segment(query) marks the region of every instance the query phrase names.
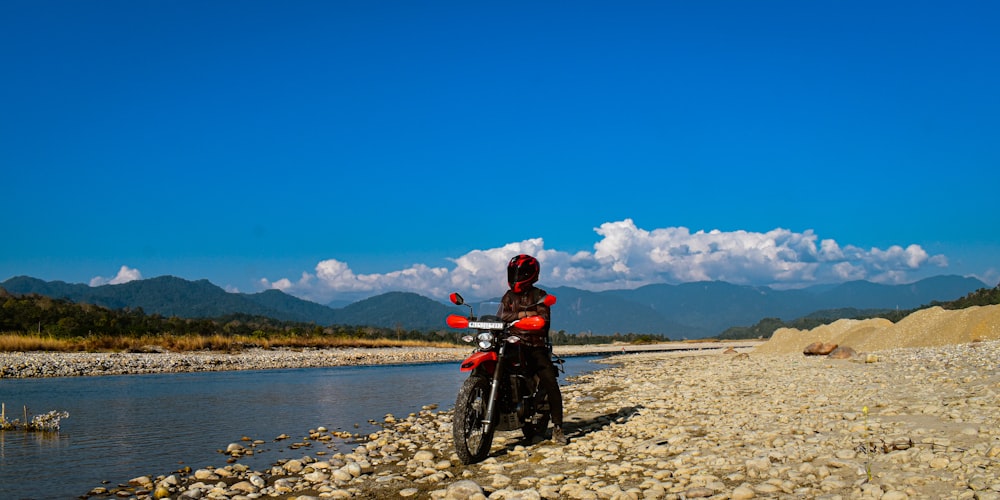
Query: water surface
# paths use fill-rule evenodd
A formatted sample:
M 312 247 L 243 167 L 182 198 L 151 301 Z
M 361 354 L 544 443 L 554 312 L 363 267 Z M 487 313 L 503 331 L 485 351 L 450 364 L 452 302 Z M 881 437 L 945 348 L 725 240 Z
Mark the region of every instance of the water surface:
M 225 465 L 227 457 L 218 451 L 245 436 L 266 441 L 257 455 L 239 460 L 254 469 L 263 469 L 280 459 L 314 455 L 327 447 L 289 450 L 286 445 L 307 435 L 308 430 L 321 426 L 365 434 L 378 428 L 368 423 L 369 419 L 382 420 L 388 412 L 400 417 L 419 411 L 424 405 L 437 404 L 441 410 L 453 408 L 456 393 L 466 375 L 458 370 L 458 363 L 433 363 L 425 364 L 194 373 L 0 380 L 0 402 L 7 403 L 7 419 L 20 418 L 24 404 L 32 415 L 54 410 L 70 412 L 57 433 L 0 432 L 0 499 L 73 499 L 98 486 L 118 486 L 137 476 L 167 474 L 188 465 L 193 469 Z M 567 358 L 565 378 L 602 367 L 590 362 L 598 357 Z M 273 439 L 284 432 L 293 438 L 277 444 Z M 340 449 L 346 451 L 356 446 L 342 443 Z

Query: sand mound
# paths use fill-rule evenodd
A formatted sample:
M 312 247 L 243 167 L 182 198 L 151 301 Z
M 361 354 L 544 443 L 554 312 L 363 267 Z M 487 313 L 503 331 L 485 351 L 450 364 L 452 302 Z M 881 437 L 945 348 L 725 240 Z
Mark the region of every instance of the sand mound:
M 973 307 L 960 310 L 947 310 L 937 307 L 917 311 L 895 324 L 885 319 L 852 320 L 844 319 L 806 331 L 784 328 L 777 330 L 768 341 L 757 347 L 753 352 L 762 353 L 801 353 L 806 346 L 814 342 L 828 342 L 850 347 L 860 352 L 867 352 L 909 347 L 929 347 L 968 343 L 975 341 L 1000 340 L 1000 305 Z

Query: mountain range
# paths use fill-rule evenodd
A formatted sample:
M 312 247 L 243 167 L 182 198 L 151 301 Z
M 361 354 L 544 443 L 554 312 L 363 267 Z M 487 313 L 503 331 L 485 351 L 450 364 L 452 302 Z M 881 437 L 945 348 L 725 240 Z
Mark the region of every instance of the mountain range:
M 752 325 L 764 318 L 796 319 L 819 311 L 850 308 L 865 310 L 910 309 L 936 301 L 952 300 L 988 286 L 978 279 L 949 275 L 929 278 L 905 285 L 885 285 L 862 281 L 790 290 L 777 290 L 767 287 L 737 285 L 720 281 L 649 285 L 635 289 L 592 292 L 569 287 L 546 288 L 559 299 L 553 310 L 553 331 L 607 335 L 616 333 L 661 334 L 673 339 L 711 337 L 730 327 Z M 145 313 L 190 318 L 215 318 L 237 313 L 264 316 L 284 321 L 308 322 L 324 325 L 360 325 L 428 331 L 445 328 L 443 319 L 450 313 L 463 313 L 467 310 L 410 292 L 389 292 L 337 308 L 300 299 L 277 290 L 269 290 L 253 294 L 230 293 L 206 280 L 189 281 L 181 278 L 165 276 L 113 285 L 92 286 L 18 276 L 0 283 L 1 287 L 14 294 L 36 294 L 116 309 L 141 308 Z

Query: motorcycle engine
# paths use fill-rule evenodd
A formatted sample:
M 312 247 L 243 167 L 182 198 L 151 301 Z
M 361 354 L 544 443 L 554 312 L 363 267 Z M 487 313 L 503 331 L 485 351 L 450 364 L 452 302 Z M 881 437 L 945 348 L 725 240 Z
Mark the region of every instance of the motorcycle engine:
M 521 425 L 516 413 L 500 413 L 496 431 L 512 431 L 520 429 Z

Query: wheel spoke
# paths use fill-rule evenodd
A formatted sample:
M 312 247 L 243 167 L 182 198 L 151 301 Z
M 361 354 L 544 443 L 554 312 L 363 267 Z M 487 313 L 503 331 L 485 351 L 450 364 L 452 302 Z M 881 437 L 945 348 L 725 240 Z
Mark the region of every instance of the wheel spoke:
M 456 451 L 463 463 L 474 463 L 482 460 L 488 455 L 493 437 L 486 422 L 488 405 L 488 396 L 490 388 L 490 382 L 486 378 L 472 376 L 463 386 L 456 403 L 456 419 L 454 427 L 454 435 Z

